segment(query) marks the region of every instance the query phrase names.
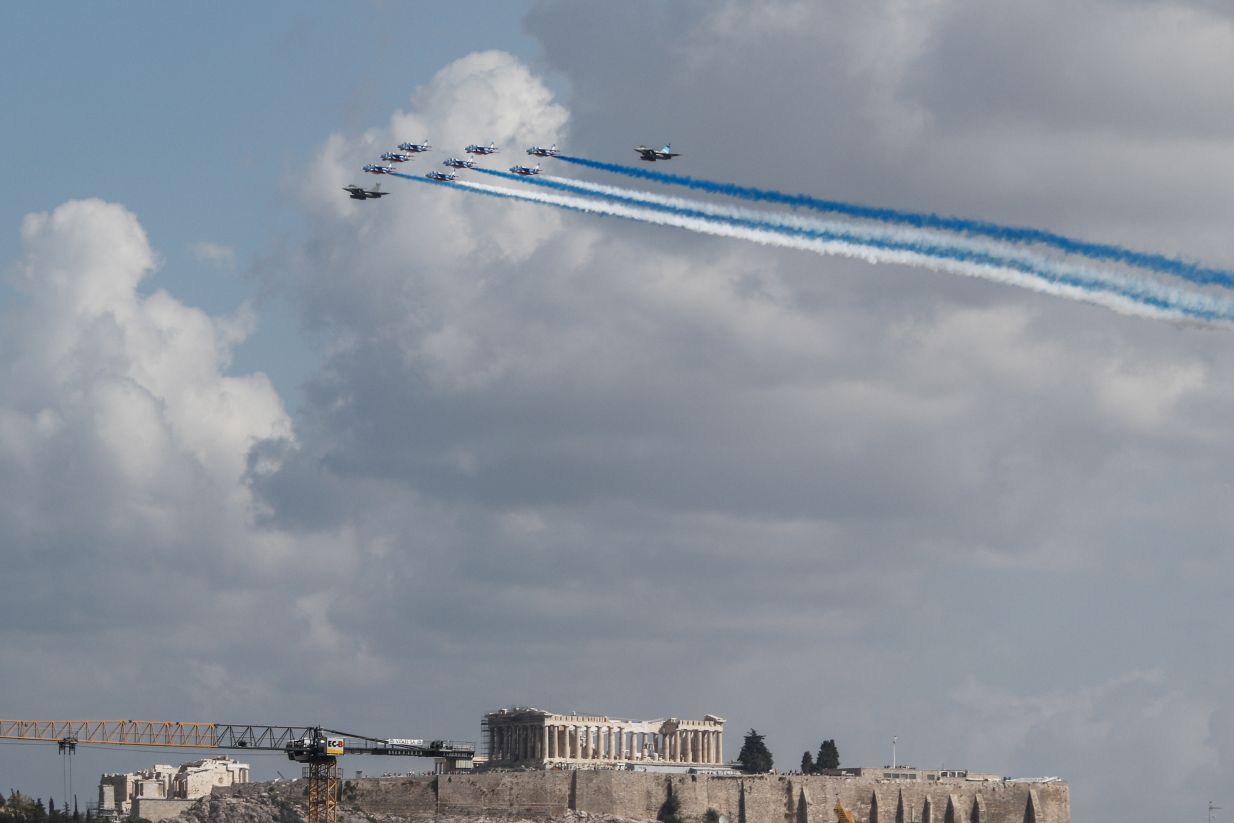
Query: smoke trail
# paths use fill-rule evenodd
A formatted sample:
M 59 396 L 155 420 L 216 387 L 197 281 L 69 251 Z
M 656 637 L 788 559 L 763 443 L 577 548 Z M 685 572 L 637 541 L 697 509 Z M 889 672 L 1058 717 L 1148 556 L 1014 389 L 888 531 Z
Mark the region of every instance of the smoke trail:
M 794 236 L 758 226 L 744 226 L 697 217 L 685 216 L 608 202 L 522 191 L 462 181 L 445 185 L 493 197 L 545 204 L 576 212 L 619 217 L 639 222 L 682 228 L 701 233 L 747 240 L 765 245 L 800 249 L 826 255 L 842 255 L 876 263 L 904 264 L 1015 285 L 1041 292 L 1101 305 L 1124 314 L 1152 317 L 1184 317 L 1212 322 L 1234 322 L 1234 307 L 1201 295 L 1157 296 L 1124 291 L 1111 284 L 1069 274 L 1040 270 L 1023 262 L 940 247 L 935 254 L 888 242 L 876 241 L 864 242 L 858 237 L 808 237 Z M 395 177 L 427 183 L 436 181 L 394 172 Z
M 1140 252 L 1115 245 L 1083 241 L 1041 229 L 1005 226 L 986 221 L 862 205 L 713 181 L 559 154 L 557 159 L 595 169 L 752 201 L 776 203 L 823 212 L 925 229 L 938 229 L 1014 243 L 1043 245 L 1068 253 L 1092 259 L 1119 263 L 1174 276 L 1194 283 L 1234 288 L 1234 272 L 1219 268 L 1202 266 L 1160 254 Z
M 517 182 L 528 183 L 568 193 L 597 196 L 638 208 L 650 208 L 684 217 L 717 220 L 734 225 L 827 241 L 834 240 L 908 251 L 931 257 L 942 257 L 986 265 L 1011 266 L 1056 281 L 1070 277 L 1078 282 L 1100 283 L 1119 293 L 1142 302 L 1161 301 L 1167 305 L 1207 308 L 1224 306 L 1224 312 L 1234 311 L 1228 302 L 1167 286 L 1148 280 L 1134 280 L 1111 272 L 1046 259 L 1022 247 L 998 245 L 914 229 L 881 229 L 859 224 L 804 219 L 794 216 L 721 205 L 563 178 L 518 175 L 477 167 L 476 171 Z

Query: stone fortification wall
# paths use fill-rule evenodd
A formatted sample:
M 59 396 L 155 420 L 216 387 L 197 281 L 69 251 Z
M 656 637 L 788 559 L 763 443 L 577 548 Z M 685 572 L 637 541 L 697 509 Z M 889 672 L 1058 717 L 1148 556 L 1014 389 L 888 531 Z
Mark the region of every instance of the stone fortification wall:
M 654 821 L 670 791 L 679 800 L 681 816 L 691 823 L 698 823 L 711 808 L 736 823 L 835 823 L 837 801 L 853 813 L 858 823 L 1070 823 L 1068 786 L 1064 783 L 954 782 L 926 783 L 821 776 L 771 775 L 733 777 L 698 775 L 671 775 L 623 771 L 514 771 L 397 778 L 344 780 L 342 804 L 367 813 L 419 819 L 439 817 L 560 817 L 571 811 Z M 215 790 L 215 794 L 277 793 L 293 803 L 303 803 L 303 780 Z
M 441 775 L 436 778 L 438 804 L 437 809 L 440 813 L 495 816 L 508 815 L 539 817 L 558 815 L 571 808 L 574 772 L 558 771 L 531 771 L 527 772 L 495 772 L 470 775 Z

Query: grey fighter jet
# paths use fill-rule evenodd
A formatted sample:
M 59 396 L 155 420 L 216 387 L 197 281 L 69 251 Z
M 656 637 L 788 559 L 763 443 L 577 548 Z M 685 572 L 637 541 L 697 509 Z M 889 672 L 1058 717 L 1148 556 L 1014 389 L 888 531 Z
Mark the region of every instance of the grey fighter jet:
M 351 199 L 363 200 L 370 199 L 378 199 L 389 194 L 390 192 L 381 191 L 381 183 L 379 182 L 370 190 L 366 190 L 362 187 L 353 184 L 343 188 L 343 190 L 348 192 Z

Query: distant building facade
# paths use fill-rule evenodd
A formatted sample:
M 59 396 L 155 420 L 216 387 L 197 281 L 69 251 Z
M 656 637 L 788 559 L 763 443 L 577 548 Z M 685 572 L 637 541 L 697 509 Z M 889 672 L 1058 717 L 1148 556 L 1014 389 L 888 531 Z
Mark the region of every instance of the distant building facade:
M 560 714 L 529 707 L 514 707 L 486 713 L 482 722 L 482 745 L 487 749 L 487 763 L 491 766 L 552 768 L 596 768 L 676 770 L 710 770 L 724 767 L 724 718 L 710 714 L 699 720 L 673 718 L 650 720 L 630 720 L 591 715 Z
M 895 781 L 944 782 L 960 781 L 965 782 L 1000 782 L 1004 780 L 1003 776 L 992 773 L 975 772 L 964 769 L 920 769 L 909 766 L 885 766 L 880 768 L 868 767 L 856 767 L 821 770 L 820 774 L 831 776 Z
M 131 813 L 153 820 L 160 819 L 142 811 L 144 805 L 148 811 L 155 808 L 171 810 L 208 795 L 215 786 L 227 786 L 249 783 L 250 766 L 227 757 L 215 757 L 175 766 L 160 764 L 133 773 L 111 773 L 102 775 L 99 784 L 98 810 L 101 817 L 126 817 Z M 186 801 L 182 804 L 166 803 L 162 801 Z

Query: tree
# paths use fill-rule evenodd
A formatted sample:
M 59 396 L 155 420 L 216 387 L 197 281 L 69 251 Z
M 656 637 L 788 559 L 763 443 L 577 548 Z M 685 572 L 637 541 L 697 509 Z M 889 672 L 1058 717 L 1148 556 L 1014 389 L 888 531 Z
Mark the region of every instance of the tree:
M 810 752 L 807 751 L 803 753 L 801 763 L 801 770 L 802 774 L 813 774 L 815 771 L 815 766 L 813 758 Z
M 745 736 L 742 748 L 737 759 L 738 768 L 745 773 L 750 774 L 771 772 L 773 765 L 773 757 L 764 742 L 764 737 L 752 728 Z
M 834 739 L 822 741 L 816 761 L 815 766 L 817 770 L 830 769 L 838 769 L 840 765 L 840 759 L 837 746 Z

